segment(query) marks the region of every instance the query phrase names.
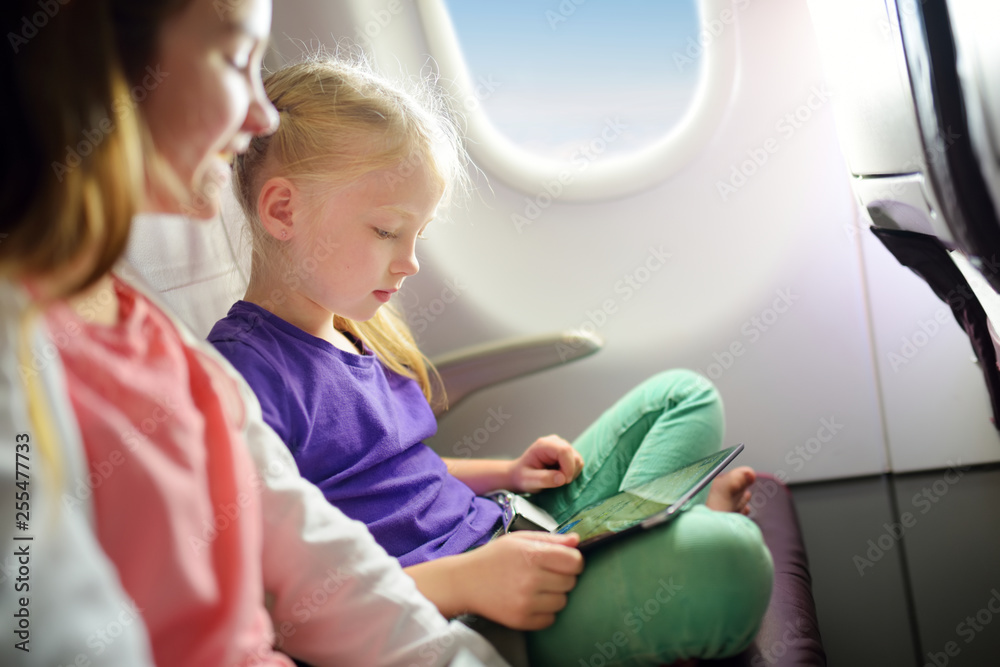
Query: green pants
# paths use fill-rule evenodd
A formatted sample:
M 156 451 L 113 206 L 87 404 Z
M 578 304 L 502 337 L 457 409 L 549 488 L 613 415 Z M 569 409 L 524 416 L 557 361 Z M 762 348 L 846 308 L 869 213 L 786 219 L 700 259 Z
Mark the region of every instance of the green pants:
M 666 527 L 628 537 L 588 553 L 585 568 L 553 626 L 527 635 L 531 665 L 589 667 L 620 665 L 659 665 L 686 658 L 716 658 L 738 653 L 753 640 L 769 601 L 773 577 L 773 563 L 756 525 L 741 514 L 711 510 L 696 504 Z M 721 398 L 708 380 L 690 371 L 676 370 L 656 375 L 627 394 L 585 431 L 574 444 L 585 460 L 585 469 L 572 484 L 533 495 L 531 500 L 562 521 L 580 508 L 684 466 L 721 448 L 724 425 Z

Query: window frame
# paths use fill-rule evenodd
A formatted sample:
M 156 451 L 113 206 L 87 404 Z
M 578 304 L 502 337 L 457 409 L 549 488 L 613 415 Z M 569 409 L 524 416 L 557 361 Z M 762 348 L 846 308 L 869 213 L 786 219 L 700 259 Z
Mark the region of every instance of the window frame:
M 469 155 L 481 169 L 513 188 L 527 194 L 535 193 L 556 181 L 561 185 L 559 200 L 566 202 L 587 202 L 604 201 L 634 194 L 658 185 L 681 170 L 703 150 L 723 119 L 737 79 L 739 9 L 730 0 L 697 0 L 701 29 L 698 36 L 710 35 L 703 45 L 701 72 L 690 104 L 686 112 L 672 129 L 646 147 L 628 154 L 593 161 L 584 169 L 574 167 L 572 162 L 549 158 L 517 145 L 493 123 L 481 104 L 466 104 L 461 110 L 466 116 Z M 416 0 L 415 6 L 430 53 L 438 63 L 442 83 L 457 100 L 476 100 L 474 83 L 462 53 L 458 36 L 444 0 Z M 705 26 L 721 26 L 717 33 Z

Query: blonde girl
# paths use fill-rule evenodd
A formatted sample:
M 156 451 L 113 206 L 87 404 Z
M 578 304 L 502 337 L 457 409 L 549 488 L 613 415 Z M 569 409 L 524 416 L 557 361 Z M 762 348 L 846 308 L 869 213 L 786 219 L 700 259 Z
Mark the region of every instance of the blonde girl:
M 213 215 L 233 155 L 277 124 L 277 114 L 263 92 L 258 72 L 270 29 L 271 0 L 76 0 L 68 2 L 6 1 L 0 13 L 9 44 L 0 57 L 0 82 L 6 94 L 4 151 L 0 161 L 0 482 L 4 577 L 0 576 L 0 614 L 5 620 L 0 665 L 200 666 L 245 665 L 292 666 L 289 654 L 315 665 L 370 665 L 447 664 L 458 650 L 469 647 L 491 666 L 504 664 L 484 641 L 459 624 L 447 622 L 363 528 L 330 506 L 295 470 L 287 450 L 262 421 L 255 397 L 229 365 L 167 312 L 121 259 L 136 212 Z M 303 617 L 299 606 L 319 591 L 324 601 Z
M 528 631 L 534 665 L 589 664 L 598 639 L 609 642 L 621 664 L 657 664 L 690 657 L 714 657 L 736 653 L 753 638 L 770 595 L 771 560 L 756 526 L 742 515 L 754 471 L 741 467 L 719 479 L 708 495 L 708 507 L 696 506 L 668 530 L 654 531 L 592 554 L 584 571 L 575 536 L 517 532 L 494 539 L 501 524 L 499 506 L 478 494 L 500 487 L 535 494 L 532 499 L 559 519 L 622 488 L 634 486 L 717 450 L 723 434 L 719 396 L 707 381 L 685 370 L 659 374 L 626 395 L 571 445 L 557 435 L 538 439 L 516 460 L 443 460 L 422 443 L 435 431 L 428 365 L 388 300 L 419 268 L 415 246 L 443 200 L 462 182 L 462 154 L 454 127 L 430 96 L 419 99 L 361 65 L 319 57 L 282 69 L 265 79 L 265 87 L 282 120 L 277 133 L 256 139 L 235 164 L 237 194 L 250 224 L 254 249 L 249 290 L 212 331 L 209 339 L 242 372 L 259 396 L 266 420 L 285 441 L 303 474 L 320 488 L 329 501 L 368 525 L 376 539 L 405 566 L 420 588 L 447 616 L 469 611 Z M 656 600 L 657 614 L 643 610 L 649 599 Z

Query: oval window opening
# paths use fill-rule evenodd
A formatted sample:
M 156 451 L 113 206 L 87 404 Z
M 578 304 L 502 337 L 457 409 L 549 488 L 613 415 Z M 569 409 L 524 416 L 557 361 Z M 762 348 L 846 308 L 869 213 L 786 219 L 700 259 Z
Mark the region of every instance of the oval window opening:
M 570 160 L 599 136 L 605 148 L 601 157 L 619 156 L 643 149 L 669 133 L 691 107 L 702 70 L 701 24 L 697 0 L 617 0 L 613 2 L 566 0 L 540 3 L 535 0 L 506 0 L 499 2 L 448 0 L 447 5 L 469 73 L 475 98 L 495 127 L 515 144 L 547 159 Z

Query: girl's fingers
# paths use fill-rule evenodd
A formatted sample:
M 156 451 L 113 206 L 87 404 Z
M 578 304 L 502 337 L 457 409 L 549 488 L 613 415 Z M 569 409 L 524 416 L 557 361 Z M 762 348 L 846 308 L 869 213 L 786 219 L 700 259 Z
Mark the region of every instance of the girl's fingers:
M 562 574 L 554 572 L 544 572 L 540 582 L 538 596 L 559 595 L 563 595 L 574 588 L 577 579 L 576 575 L 568 574 Z
M 575 452 L 570 446 L 569 448 L 563 448 L 559 453 L 559 463 L 560 469 L 565 475 L 565 481 L 562 483 L 567 483 L 575 478 L 576 467 Z
M 509 534 L 505 539 L 518 539 L 536 542 L 542 542 L 572 547 L 579 543 L 579 535 L 575 533 L 551 533 L 543 531 L 517 531 Z M 540 544 L 537 548 L 543 548 Z
M 533 614 L 553 614 L 564 609 L 567 603 L 567 597 L 565 593 L 540 593 L 535 598 L 532 605 Z
M 566 483 L 567 474 L 560 470 L 542 469 L 527 469 L 523 471 L 523 482 L 526 491 L 531 492 L 543 489 L 561 486 Z
M 551 613 L 546 614 L 535 614 L 530 617 L 523 626 L 518 628 L 519 629 L 532 631 L 536 630 L 540 630 L 550 626 L 555 622 L 555 614 Z
M 547 573 L 575 576 L 583 570 L 584 562 L 582 555 L 575 547 L 579 542 L 579 536 L 574 533 L 564 535 L 547 533 L 540 531 L 519 531 L 511 534 L 511 538 L 531 541 L 533 545 L 527 545 L 522 553 L 529 562 Z

